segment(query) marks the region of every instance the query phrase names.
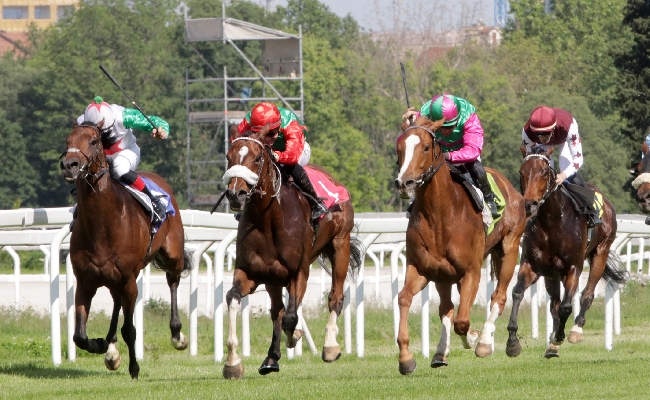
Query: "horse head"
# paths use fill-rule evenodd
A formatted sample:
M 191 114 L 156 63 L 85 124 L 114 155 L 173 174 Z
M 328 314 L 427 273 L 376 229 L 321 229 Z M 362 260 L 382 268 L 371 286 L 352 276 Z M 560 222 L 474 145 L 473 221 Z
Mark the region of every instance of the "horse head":
M 632 185 L 637 191 L 636 195 L 636 199 L 640 211 L 644 213 L 650 213 L 650 156 L 648 156 L 649 150 L 648 145 L 644 142 L 642 150 L 644 156 L 641 162 L 640 162 L 630 171 L 636 178 L 633 180 Z
M 264 187 L 260 182 L 261 177 L 271 173 L 270 169 L 273 164 L 273 160 L 266 150 L 268 146 L 266 138 L 269 132 L 268 124 L 259 132 L 252 132 L 248 135 L 230 134 L 234 138 L 227 154 L 227 169 L 223 177 L 223 182 L 227 185 L 226 194 L 232 211 L 239 211 L 255 192 L 263 194 L 267 192 L 266 188 L 270 193 L 277 192 L 275 188 L 275 180 L 280 178 L 279 172 L 274 180 L 266 180 L 273 186 L 269 188 Z
M 397 140 L 396 148 L 398 157 L 397 164 L 400 172 L 394 182 L 401 198 L 407 199 L 413 196 L 416 187 L 421 185 L 433 176 L 439 167 L 444 163 L 444 159 L 440 143 L 435 134 L 436 130 L 442 126 L 444 119 L 437 121 L 431 121 L 425 116 L 421 116 L 415 121 L 414 126 L 402 125 L 403 133 Z
M 84 179 L 90 176 L 98 176 L 107 170 L 106 162 L 101 141 L 101 129 L 103 125 L 103 120 L 96 124 L 87 121 L 80 124 L 74 123 L 72 131 L 66 139 L 66 150 L 61 156 L 60 167 L 64 179 L 69 183 L 74 183 L 78 179 Z
M 520 185 L 524 200 L 526 215 L 527 218 L 535 215 L 538 211 L 540 207 L 557 187 L 555 182 L 556 174 L 555 170 L 551 166 L 550 156 L 553 152 L 553 148 L 548 149 L 547 151 L 534 149 L 532 152 L 526 152 L 524 144 L 521 149 L 524 160 L 520 168 Z

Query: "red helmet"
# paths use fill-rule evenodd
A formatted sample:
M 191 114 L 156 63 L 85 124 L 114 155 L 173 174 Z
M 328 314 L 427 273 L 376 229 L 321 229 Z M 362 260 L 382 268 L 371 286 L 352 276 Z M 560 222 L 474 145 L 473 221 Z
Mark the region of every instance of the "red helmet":
M 279 109 L 274 104 L 263 102 L 255 106 L 251 112 L 250 119 L 251 130 L 254 132 L 259 132 L 265 125 L 269 124 L 271 129 L 277 128 L 281 122 L 281 117 Z
M 530 128 L 533 132 L 546 133 L 550 133 L 556 125 L 557 121 L 556 115 L 553 109 L 549 107 L 545 106 L 541 106 L 534 109 L 530 116 L 529 123 Z

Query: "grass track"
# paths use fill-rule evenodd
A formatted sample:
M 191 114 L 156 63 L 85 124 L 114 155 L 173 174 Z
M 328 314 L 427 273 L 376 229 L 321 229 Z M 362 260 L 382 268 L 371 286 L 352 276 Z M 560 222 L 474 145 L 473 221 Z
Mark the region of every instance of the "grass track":
M 410 319 L 411 349 L 416 355 L 418 367 L 412 376 L 403 377 L 397 371 L 397 348 L 392 343 L 392 312 L 384 310 L 366 310 L 366 357 L 361 359 L 345 354 L 336 363 L 326 364 L 306 350 L 302 358 L 280 359 L 281 373 L 262 377 L 255 372 L 267 352 L 272 327 L 267 316 L 251 319 L 251 357 L 244 359 L 245 375 L 240 381 L 225 381 L 221 376 L 222 364 L 213 363 L 212 326 L 210 319 L 201 318 L 199 326 L 199 356 L 190 357 L 188 352 L 175 352 L 169 343 L 168 312 L 160 305 L 149 307 L 146 312 L 145 360 L 140 363 L 140 380 L 132 381 L 128 374 L 126 349 L 121 339 L 118 345 L 123 357 L 123 364 L 117 372 L 109 372 L 103 365 L 103 357 L 78 351 L 75 364 L 65 360 L 58 369 L 50 364 L 49 321 L 30 312 L 17 313 L 9 309 L 0 310 L 0 398 L 256 398 L 502 398 L 570 398 L 591 399 L 650 398 L 648 371 L 650 364 L 650 340 L 648 336 L 650 301 L 650 289 L 632 283 L 623 294 L 622 336 L 615 337 L 613 352 L 604 350 L 602 299 L 595 302 L 587 316 L 584 343 L 576 345 L 565 343 L 560 350 L 561 358 L 543 360 L 544 339 L 530 339 L 530 319 L 525 309 L 519 314 L 523 350 L 521 356 L 511 360 L 504 353 L 508 308 L 498 320 L 496 353 L 487 359 L 477 359 L 471 351 L 462 350 L 459 337 L 453 336 L 448 368 L 430 369 L 428 360 L 420 356 L 419 317 L 413 314 Z M 322 346 L 327 313 L 315 313 L 319 316 L 308 321 L 317 346 Z M 108 318 L 100 313 L 88 323 L 91 337 L 104 336 L 108 327 Z M 474 308 L 472 325 L 478 327 L 483 323 L 484 309 Z M 431 331 L 432 349 L 438 338 L 440 328 L 435 316 Z M 540 334 L 544 335 L 544 315 L 541 311 Z M 182 319 L 187 334 L 187 318 Z

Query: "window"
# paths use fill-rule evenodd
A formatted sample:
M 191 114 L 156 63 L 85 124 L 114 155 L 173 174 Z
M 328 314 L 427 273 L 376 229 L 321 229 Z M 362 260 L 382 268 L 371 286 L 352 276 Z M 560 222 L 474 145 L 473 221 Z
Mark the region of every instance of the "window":
M 29 15 L 27 6 L 3 6 L 3 11 L 2 15 L 3 19 L 28 19 L 28 15 Z
M 59 20 L 65 17 L 67 17 L 71 15 L 74 9 L 74 6 L 70 5 L 68 6 L 57 6 L 57 20 Z
M 50 19 L 50 6 L 35 6 L 34 9 L 34 18 L 37 19 Z

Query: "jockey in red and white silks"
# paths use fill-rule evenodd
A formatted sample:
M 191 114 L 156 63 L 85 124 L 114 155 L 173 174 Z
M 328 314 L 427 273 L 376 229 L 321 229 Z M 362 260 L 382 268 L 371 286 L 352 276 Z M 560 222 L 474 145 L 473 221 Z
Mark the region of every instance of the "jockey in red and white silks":
M 545 151 L 556 145 L 561 146 L 559 158 L 560 170 L 555 181 L 559 184 L 566 180 L 570 182 L 584 186 L 584 182 L 577 174 L 578 170 L 582 167 L 584 159 L 578 125 L 572 114 L 564 109 L 541 106 L 534 109 L 530 118 L 522 130 L 522 139 L 528 153 L 534 148 L 540 148 Z M 554 166 L 552 158 L 550 166 Z

